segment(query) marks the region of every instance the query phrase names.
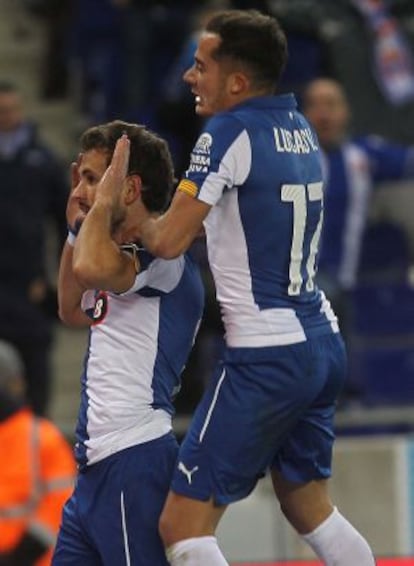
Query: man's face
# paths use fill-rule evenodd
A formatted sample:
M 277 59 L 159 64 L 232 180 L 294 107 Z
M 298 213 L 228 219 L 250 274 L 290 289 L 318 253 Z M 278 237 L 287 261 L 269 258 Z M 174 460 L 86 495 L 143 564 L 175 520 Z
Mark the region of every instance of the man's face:
M 212 58 L 211 54 L 218 46 L 221 40 L 216 34 L 208 33 L 203 33 L 199 41 L 198 47 L 195 54 L 195 61 L 193 66 L 186 71 L 183 78 L 190 85 L 192 93 L 195 95 L 196 113 L 201 116 L 207 117 L 230 108 L 234 103 L 230 96 L 228 85 L 229 72 L 225 70 L 224 64 L 217 61 Z
M 23 121 L 23 111 L 21 99 L 19 94 L 14 92 L 10 92 L 6 93 L 0 93 L 0 132 L 10 132 L 18 128 Z
M 334 81 L 323 79 L 319 79 L 310 84 L 305 94 L 303 107 L 304 113 L 314 128 L 318 136 L 321 146 L 327 148 L 338 146 L 343 140 L 346 135 L 349 121 L 349 108 L 342 88 Z
M 93 149 L 83 153 L 79 169 L 79 175 L 80 179 L 78 185 L 74 188 L 73 195 L 78 203 L 79 209 L 78 219 L 81 223 L 94 203 L 98 189 L 98 185 L 108 166 L 108 152 L 101 149 Z M 112 229 L 114 230 L 121 225 L 125 218 L 125 212 L 120 210 L 115 210 L 112 220 Z

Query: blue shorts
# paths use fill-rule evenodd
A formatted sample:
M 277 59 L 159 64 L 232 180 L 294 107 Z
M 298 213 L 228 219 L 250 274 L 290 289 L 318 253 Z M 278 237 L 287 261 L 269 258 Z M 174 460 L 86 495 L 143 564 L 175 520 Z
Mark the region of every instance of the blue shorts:
M 293 345 L 267 348 L 228 348 L 195 413 L 187 434 L 180 449 L 171 489 L 181 495 L 200 500 L 214 499 L 217 504 L 223 505 L 246 497 L 269 468 L 276 467 L 287 480 L 302 483 L 315 479 L 329 477 L 331 473 L 332 447 L 334 439 L 333 422 L 337 398 L 343 386 L 346 372 L 346 353 L 340 334 L 328 334 Z
M 179 447 L 172 433 L 155 440 L 120 451 L 89 467 L 78 475 L 76 487 L 73 494 L 64 506 L 62 522 L 52 563 L 53 566 L 109 566 L 129 564 L 136 566 L 168 566 L 163 546 L 158 531 L 158 520 L 167 495 Z

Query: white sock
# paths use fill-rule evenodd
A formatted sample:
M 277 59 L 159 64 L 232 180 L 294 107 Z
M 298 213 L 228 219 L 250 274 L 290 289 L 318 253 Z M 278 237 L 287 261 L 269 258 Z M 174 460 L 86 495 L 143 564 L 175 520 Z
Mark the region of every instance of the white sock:
M 169 547 L 166 552 L 168 560 L 172 566 L 229 566 L 218 546 L 216 537 L 212 536 L 204 536 L 193 538 L 185 539 L 174 544 Z
M 329 517 L 312 532 L 302 537 L 310 546 L 326 566 L 348 566 L 352 565 L 365 566 L 375 566 L 375 560 L 371 550 L 367 542 L 357 530 L 334 508 L 334 510 Z

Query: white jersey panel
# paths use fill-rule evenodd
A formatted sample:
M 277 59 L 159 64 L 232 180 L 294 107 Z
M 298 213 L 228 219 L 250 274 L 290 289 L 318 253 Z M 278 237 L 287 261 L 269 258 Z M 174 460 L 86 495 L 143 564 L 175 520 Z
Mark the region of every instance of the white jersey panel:
M 213 206 L 218 202 L 223 193 L 223 189 L 240 185 L 244 183 L 249 173 L 252 159 L 251 149 L 249 137 L 247 131 L 243 130 L 231 145 L 221 160 L 218 171 L 211 171 L 208 175 L 200 188 L 198 199 Z
M 146 298 L 137 296 L 119 298 L 108 294 L 108 310 L 105 320 L 92 329 L 90 341 L 86 390 L 89 401 L 87 411 L 88 431 L 89 439 L 85 442 L 87 449 L 87 457 L 90 464 L 131 445 L 147 441 L 162 435 L 171 428 L 171 417 L 165 412 L 151 409 L 152 397 L 152 389 L 151 385 L 157 348 L 157 341 L 153 339 L 158 335 L 159 315 L 159 297 Z M 135 329 L 138 324 L 141 330 L 138 334 Z M 122 319 L 122 325 L 117 324 Z
M 102 291 L 88 291 L 83 294 L 82 307 L 93 320 L 81 383 L 81 401 L 76 431 L 77 441 L 75 452 L 80 467 L 92 464 L 120 450 L 161 437 L 171 430 L 171 417 L 174 412 L 173 400 L 180 388 L 181 373 L 188 358 L 203 311 L 204 292 L 199 270 L 188 255 L 169 261 L 156 259 L 141 248 L 139 256 L 143 276 L 148 271 L 144 286 L 141 279 L 139 290 L 121 295 Z
M 208 253 L 210 266 L 215 280 L 217 297 L 222 311 L 223 322 L 226 330 L 225 336 L 227 345 L 231 347 L 261 347 L 275 345 L 283 345 L 306 340 L 303 329 L 293 309 L 281 308 L 260 310 L 255 301 L 252 291 L 252 282 L 244 230 L 242 225 L 238 203 L 237 189 L 233 189 L 225 194 L 216 206 L 212 208 L 205 221 Z
M 122 294 L 124 296 L 133 293 L 146 286 L 154 288 L 164 292 L 168 292 L 175 288 L 182 275 L 185 260 L 183 255 L 176 259 L 166 260 L 158 258 L 153 261 L 146 270 L 139 272 L 132 287 L 129 290 Z

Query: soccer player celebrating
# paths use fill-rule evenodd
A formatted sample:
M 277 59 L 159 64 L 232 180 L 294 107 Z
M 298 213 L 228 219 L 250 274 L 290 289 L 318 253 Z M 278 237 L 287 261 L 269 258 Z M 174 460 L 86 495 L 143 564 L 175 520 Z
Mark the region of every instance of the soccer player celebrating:
M 79 472 L 75 490 L 65 506 L 62 523 L 53 560 L 53 566 L 69 565 L 78 566 L 129 564 L 136 566 L 167 565 L 164 547 L 158 532 L 159 516 L 167 494 L 177 454 L 178 446 L 171 427 L 172 401 L 180 386 L 180 375 L 188 357 L 203 310 L 203 289 L 198 269 L 185 254 L 171 260 L 156 259 L 142 247 L 138 239 L 139 225 L 143 217 L 157 217 L 169 203 L 174 179 L 171 157 L 165 142 L 142 126 L 117 121 L 87 130 L 81 138 L 81 161 L 73 166 L 73 186 L 67 209 L 70 232 L 62 254 L 58 285 L 60 316 L 64 322 L 75 325 L 90 324 L 90 337 L 84 363 L 76 449 Z M 115 196 L 99 184 L 113 155 L 113 164 L 122 176 L 121 189 Z M 129 135 L 121 141 L 130 145 L 130 156 L 126 158 L 115 144 L 124 132 Z M 115 175 L 112 165 L 105 174 L 108 179 Z

